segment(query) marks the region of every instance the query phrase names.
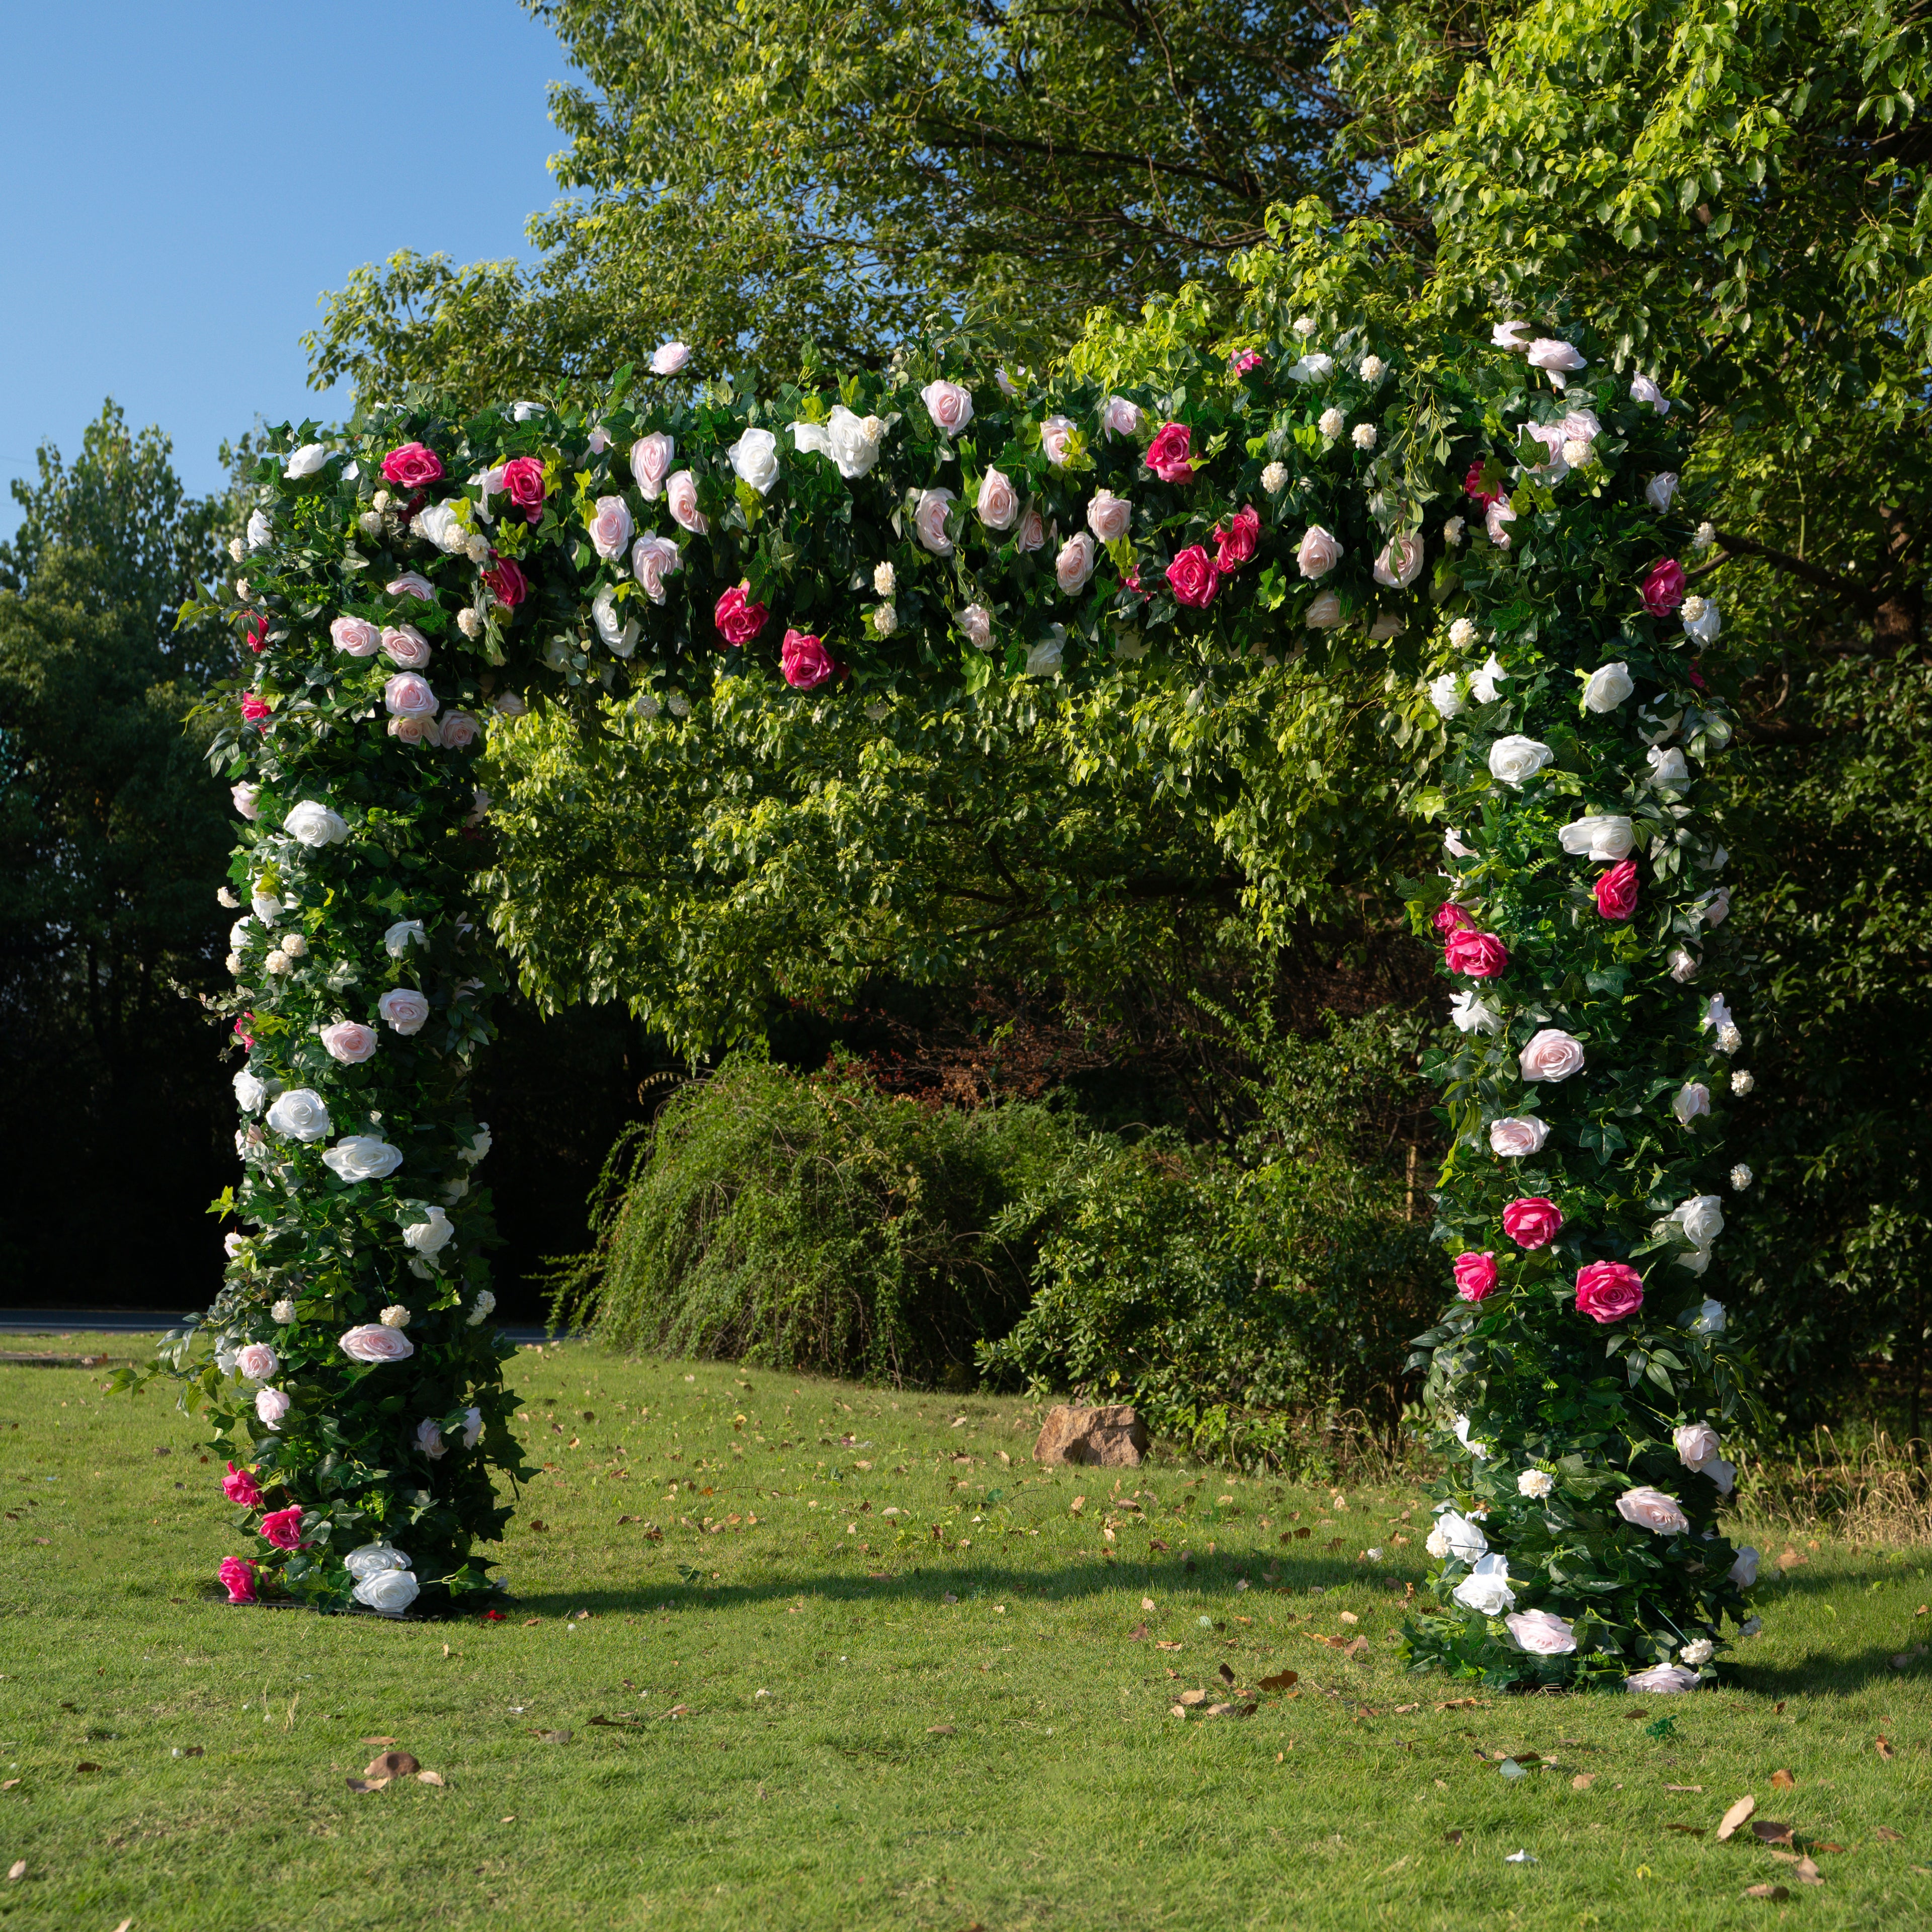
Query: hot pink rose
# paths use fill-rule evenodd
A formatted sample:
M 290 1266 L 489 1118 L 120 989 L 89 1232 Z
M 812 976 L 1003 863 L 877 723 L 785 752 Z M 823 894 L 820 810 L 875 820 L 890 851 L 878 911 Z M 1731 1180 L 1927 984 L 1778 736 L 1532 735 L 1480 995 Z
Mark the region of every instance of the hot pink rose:
M 1624 1262 L 1601 1261 L 1586 1264 L 1576 1275 L 1576 1307 L 1600 1324 L 1614 1322 L 1640 1308 L 1644 1300 L 1642 1280 L 1636 1270 Z
M 303 1510 L 298 1504 L 264 1515 L 260 1526 L 260 1534 L 276 1548 L 292 1550 L 301 1546 L 300 1525 Z
M 1639 894 L 1636 867 L 1634 859 L 1627 859 L 1598 877 L 1593 888 L 1598 909 L 1604 918 L 1612 920 L 1627 920 L 1632 916 L 1637 904 Z
M 251 1604 L 257 1600 L 253 1564 L 230 1556 L 222 1560 L 218 1573 L 219 1580 L 228 1592 L 230 1601 L 233 1604 Z
M 1231 359 L 1231 372 L 1238 377 L 1263 365 L 1264 358 L 1258 350 L 1250 349 Z
M 1191 480 L 1195 470 L 1190 457 L 1191 431 L 1187 425 L 1169 422 L 1156 434 L 1150 446 L 1145 458 L 1147 466 L 1163 481 L 1180 484 Z
M 1509 956 L 1502 942 L 1495 936 L 1463 927 L 1450 931 L 1444 942 L 1445 962 L 1451 972 L 1480 979 L 1498 976 L 1507 969 Z
M 406 490 L 415 490 L 442 478 L 445 473 L 440 457 L 418 441 L 392 449 L 383 459 L 381 467 L 385 479 Z
M 1663 618 L 1676 609 L 1684 599 L 1686 584 L 1685 574 L 1680 563 L 1674 560 L 1663 560 L 1654 566 L 1641 585 L 1641 594 L 1646 608 L 1652 616 Z
M 247 637 L 249 649 L 258 655 L 264 647 L 268 626 L 268 620 L 266 614 L 257 616 L 248 628 Z
M 1432 921 L 1436 933 L 1446 939 L 1450 934 L 1460 929 L 1473 929 L 1474 922 L 1466 910 L 1451 902 L 1446 902 L 1436 910 Z
M 1178 603 L 1192 608 L 1204 608 L 1212 601 L 1220 579 L 1204 547 L 1196 544 L 1181 551 L 1168 566 L 1165 574 Z
M 1216 525 L 1212 535 L 1218 548 L 1214 566 L 1220 574 L 1229 574 L 1255 556 L 1258 543 L 1259 522 L 1258 512 L 1250 505 L 1236 513 L 1227 526 Z
M 267 702 L 257 694 L 250 693 L 244 695 L 241 700 L 241 712 L 244 722 L 259 722 L 270 717 L 272 708 Z
M 528 579 L 514 560 L 509 558 L 493 557 L 494 568 L 482 573 L 482 580 L 498 603 L 512 609 L 525 600 L 528 594 Z
M 527 521 L 534 523 L 540 518 L 546 494 L 543 464 L 535 458 L 525 457 L 512 459 L 502 466 L 502 487 L 514 505 L 524 510 Z
M 1471 464 L 1465 478 L 1465 494 L 1484 508 L 1502 500 L 1504 493 L 1500 490 L 1486 490 L 1483 484 L 1484 460 L 1479 458 Z
M 251 1509 L 260 1507 L 263 1496 L 254 1475 L 249 1471 L 239 1469 L 230 1461 L 227 1465 L 227 1474 L 222 1478 L 222 1486 L 227 1499 L 238 1505 Z
M 1525 1197 L 1510 1202 L 1504 1209 L 1502 1217 L 1504 1232 L 1517 1245 L 1528 1250 L 1547 1246 L 1562 1226 L 1564 1216 L 1552 1202 L 1542 1197 Z
M 1497 1289 L 1498 1275 L 1492 1252 L 1468 1252 L 1456 1256 L 1452 1268 L 1459 1298 L 1472 1303 L 1479 1302 Z
M 728 588 L 717 600 L 713 617 L 717 631 L 727 645 L 742 646 L 757 638 L 770 617 L 767 607 L 750 600 L 746 586 L 742 584 Z
M 782 648 L 781 668 L 788 685 L 801 691 L 814 689 L 833 676 L 833 665 L 818 636 L 788 628 L 784 634 Z

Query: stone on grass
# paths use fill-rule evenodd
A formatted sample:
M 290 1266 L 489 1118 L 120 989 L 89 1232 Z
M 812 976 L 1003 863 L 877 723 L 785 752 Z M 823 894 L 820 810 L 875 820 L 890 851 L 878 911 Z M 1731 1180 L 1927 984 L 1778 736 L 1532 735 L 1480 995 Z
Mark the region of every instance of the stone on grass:
M 1150 1441 L 1146 1426 L 1132 1406 L 1118 1405 L 1089 1408 L 1063 1404 L 1048 1411 L 1033 1451 L 1035 1461 L 1042 1463 L 1106 1466 L 1135 1466 L 1141 1463 Z

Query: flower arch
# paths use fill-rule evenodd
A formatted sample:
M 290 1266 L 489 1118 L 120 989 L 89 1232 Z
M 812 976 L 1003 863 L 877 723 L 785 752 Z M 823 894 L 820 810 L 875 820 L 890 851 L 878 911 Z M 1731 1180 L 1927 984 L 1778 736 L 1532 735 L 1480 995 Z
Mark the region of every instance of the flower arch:
M 717 679 L 756 678 L 797 704 L 854 704 L 895 688 L 963 705 L 998 680 L 1132 680 L 1150 654 L 1238 677 L 1288 660 L 1311 678 L 1346 654 L 1385 654 L 1393 742 L 1441 759 L 1443 871 L 1408 888 L 1417 933 L 1442 947 L 1454 1015 L 1431 1058 L 1454 1142 L 1436 1198 L 1457 1298 L 1418 1348 L 1452 1470 L 1431 1542 L 1435 1603 L 1411 1625 L 1411 1659 L 1500 1682 L 1610 1679 L 1675 1688 L 1707 1678 L 1754 1570 L 1716 1520 L 1731 1478 L 1720 1432 L 1750 1400 L 1704 1274 L 1724 1222 L 1718 1137 L 1742 1040 L 1725 1000 L 1738 970 L 1696 772 L 1727 741 L 1713 604 L 1686 595 L 1683 424 L 1653 383 L 1611 379 L 1577 346 L 1510 321 L 1484 344 L 1382 340 L 1256 307 L 1232 351 L 1170 339 L 1138 370 L 1016 379 L 970 340 L 944 338 L 874 374 L 752 400 L 694 382 L 678 344 L 620 376 L 595 408 L 494 407 L 460 420 L 424 401 L 371 410 L 327 442 L 310 425 L 273 434 L 226 608 L 246 649 L 232 716 L 214 745 L 244 823 L 232 869 L 242 1180 L 226 1284 L 203 1328 L 214 1352 L 176 1352 L 234 1466 L 228 1484 L 255 1552 L 227 1565 L 232 1589 L 387 1610 L 474 1598 L 506 1517 L 491 1474 L 521 1474 L 490 1314 L 488 1136 L 466 1096 L 502 976 L 470 896 L 488 835 L 470 766 L 488 724 L 541 703 L 682 719 Z

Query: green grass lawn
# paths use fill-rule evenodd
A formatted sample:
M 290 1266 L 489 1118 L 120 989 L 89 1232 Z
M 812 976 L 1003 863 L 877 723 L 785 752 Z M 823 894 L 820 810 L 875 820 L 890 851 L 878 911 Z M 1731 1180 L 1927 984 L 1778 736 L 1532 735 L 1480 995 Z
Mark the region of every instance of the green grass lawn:
M 576 1344 L 521 1354 L 512 1367 L 540 1479 L 525 1498 L 506 1546 L 506 1621 L 406 1623 L 226 1606 L 208 1595 L 230 1516 L 191 1425 L 162 1398 L 107 1398 L 98 1371 L 0 1366 L 0 1923 L 10 1928 L 497 1927 L 1152 1928 L 1517 1925 L 1713 1928 L 1789 1916 L 1820 1928 L 1932 1923 L 1932 1657 L 1890 1663 L 1928 1636 L 1928 1552 L 1796 1542 L 1802 1563 L 1762 1593 L 1765 1633 L 1743 1646 L 1736 1688 L 1685 1697 L 1466 1697 L 1394 1662 L 1404 1588 L 1420 1580 L 1426 1510 L 1415 1494 L 1306 1490 L 1156 1457 L 1137 1471 L 1038 1471 L 1029 1458 L 1036 1416 L 1017 1401 L 892 1394 L 710 1364 L 618 1363 Z M 1745 1792 L 1812 1852 L 1824 1883 L 1808 1887 L 1764 1844 L 1714 1838 L 1726 1806 Z M 350 1789 L 388 1738 L 446 1781 Z M 1743 1895 L 1783 1882 L 1782 1906 Z M 1547 1760 L 1510 1778 L 1498 1758 Z M 1292 1670 L 1292 1693 L 1256 1688 Z

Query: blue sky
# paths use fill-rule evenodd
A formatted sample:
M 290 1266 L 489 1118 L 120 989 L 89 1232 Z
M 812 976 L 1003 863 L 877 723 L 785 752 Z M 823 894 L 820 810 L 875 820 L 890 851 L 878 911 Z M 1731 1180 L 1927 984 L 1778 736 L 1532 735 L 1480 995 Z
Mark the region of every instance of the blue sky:
M 523 224 L 556 192 L 545 163 L 564 143 L 548 118 L 546 85 L 568 71 L 556 39 L 510 0 L 252 0 L 7 1 L 0 93 L 10 177 L 0 204 L 0 534 L 18 520 L 4 482 L 32 472 L 36 446 L 50 439 L 70 454 L 110 394 L 137 425 L 157 422 L 173 437 L 177 466 L 190 489 L 218 486 L 218 446 L 254 423 L 328 411 L 306 386 L 300 335 L 318 321 L 317 297 L 358 267 L 406 246 L 466 260 L 526 255 Z

